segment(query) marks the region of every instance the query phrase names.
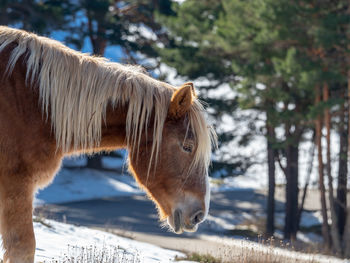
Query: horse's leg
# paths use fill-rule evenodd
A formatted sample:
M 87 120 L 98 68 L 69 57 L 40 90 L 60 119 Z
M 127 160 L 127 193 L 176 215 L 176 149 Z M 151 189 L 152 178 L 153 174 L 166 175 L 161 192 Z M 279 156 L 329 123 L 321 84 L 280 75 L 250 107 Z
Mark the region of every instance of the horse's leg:
M 0 178 L 0 193 L 1 197 L 0 206 L 0 218 L 1 230 L 3 241 L 3 247 L 5 250 L 4 259 L 4 263 L 34 263 L 35 245 L 35 240 L 32 219 L 32 206 L 34 190 L 33 184 L 29 178 L 25 178 L 18 176 L 12 176 L 10 175 L 6 178 Z

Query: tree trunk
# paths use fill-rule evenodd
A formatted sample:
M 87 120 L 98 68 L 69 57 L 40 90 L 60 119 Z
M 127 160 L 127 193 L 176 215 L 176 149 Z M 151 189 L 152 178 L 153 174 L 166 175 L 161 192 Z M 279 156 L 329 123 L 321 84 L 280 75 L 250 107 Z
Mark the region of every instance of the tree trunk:
M 325 122 L 327 134 L 326 135 L 327 147 L 327 151 L 326 157 L 327 155 L 326 169 L 328 178 L 329 200 L 331 216 L 332 221 L 331 228 L 332 245 L 338 256 L 342 255 L 342 249 L 341 244 L 338 227 L 337 228 L 338 222 L 337 215 L 335 209 L 334 191 L 333 186 L 333 179 L 331 169 L 331 143 L 330 139 L 331 125 L 331 118 L 329 108 L 327 107 L 324 114 L 325 116 Z M 325 103 L 329 100 L 329 89 L 328 85 L 324 82 L 323 91 L 323 99 Z
M 347 213 L 348 215 L 346 219 L 346 222 L 344 232 L 344 257 L 346 258 L 350 258 L 350 215 L 350 205 L 348 205 L 347 209 Z
M 92 37 L 91 40 L 93 48 L 93 52 L 95 56 L 96 55 L 103 56 L 105 52 L 105 50 L 107 46 L 107 41 L 105 39 L 98 37 Z
M 348 204 L 347 211 L 346 221 L 344 229 L 343 241 L 343 245 L 344 249 L 343 248 L 345 258 L 350 258 L 350 204 Z M 348 153 L 346 154 L 349 154 L 350 150 L 350 56 L 348 52 L 347 57 L 347 93 L 348 117 L 347 121 L 348 125 L 348 149 Z M 349 34 L 350 27 L 348 27 L 347 30 L 346 40 L 349 41 L 350 39 L 350 32 Z M 350 4 L 348 4 L 347 13 L 349 16 L 350 12 Z M 348 51 L 350 48 L 350 44 L 347 45 Z M 345 185 L 345 193 L 347 190 L 347 185 Z M 345 194 L 345 203 L 346 201 L 346 192 Z
M 303 211 L 306 198 L 309 184 L 310 182 L 311 175 L 313 168 L 313 163 L 315 151 L 315 131 L 313 131 L 312 141 L 312 145 L 310 151 L 310 156 L 309 165 L 307 171 L 307 176 L 303 191 L 301 202 L 298 210 L 297 221 L 297 227 L 298 231 L 300 229 L 300 225 L 302 213 Z
M 95 155 L 91 156 L 87 156 L 87 162 L 86 167 L 92 169 L 101 170 L 103 168 L 102 163 L 102 156 L 100 155 Z
M 341 108 L 340 119 L 339 135 L 340 139 L 339 158 L 338 181 L 336 202 L 335 205 L 338 221 L 338 227 L 340 238 L 343 239 L 344 229 L 346 220 L 347 192 L 347 179 L 348 169 L 347 165 L 348 157 L 348 150 L 347 152 L 348 146 L 348 114 L 346 114 L 347 109 L 343 103 Z
M 93 19 L 91 14 L 88 10 L 87 12 L 88 26 L 88 32 L 89 36 L 92 46 L 93 50 L 93 54 L 96 55 L 103 56 L 105 52 L 105 50 L 107 46 L 107 40 L 105 34 L 106 29 L 101 26 L 101 21 L 97 21 Z M 97 29 L 94 30 L 93 23 L 94 22 L 98 23 L 97 24 Z
M 275 201 L 275 151 L 273 147 L 273 144 L 275 140 L 275 134 L 274 127 L 272 127 L 268 122 L 267 124 L 267 147 L 268 169 L 268 192 L 267 211 L 266 232 L 266 236 L 269 237 L 274 235 L 275 228 L 274 225 Z
M 345 223 L 343 239 L 344 247 L 344 257 L 346 258 L 350 258 L 350 204 L 348 204 L 347 211 L 346 223 Z M 350 68 L 347 72 L 347 79 L 348 77 L 347 84 L 347 92 L 348 98 L 347 96 L 348 108 L 348 117 L 349 119 L 350 117 Z M 350 151 L 350 121 L 348 118 L 348 152 Z M 348 67 L 350 67 L 350 57 L 348 54 Z M 350 4 L 348 8 L 348 13 L 350 13 Z M 348 40 L 350 38 L 349 34 L 348 36 Z
M 293 241 L 296 240 L 297 228 L 298 201 L 298 195 L 299 191 L 298 184 L 298 163 L 299 151 L 298 147 L 299 141 L 292 144 L 288 145 L 286 151 L 287 164 L 286 169 L 286 176 L 287 180 L 286 187 L 286 210 L 285 219 L 284 238 L 289 239 Z
M 320 198 L 322 210 L 322 216 L 323 220 L 322 227 L 322 233 L 324 241 L 325 251 L 329 253 L 331 245 L 329 228 L 328 221 L 327 209 L 325 192 L 324 179 L 324 170 L 322 154 L 322 142 L 321 144 L 322 136 L 322 121 L 321 116 L 318 116 L 318 117 L 315 124 L 316 134 L 316 141 L 318 152 L 318 166 L 319 180 Z M 316 105 L 319 104 L 321 99 L 319 87 L 316 87 Z

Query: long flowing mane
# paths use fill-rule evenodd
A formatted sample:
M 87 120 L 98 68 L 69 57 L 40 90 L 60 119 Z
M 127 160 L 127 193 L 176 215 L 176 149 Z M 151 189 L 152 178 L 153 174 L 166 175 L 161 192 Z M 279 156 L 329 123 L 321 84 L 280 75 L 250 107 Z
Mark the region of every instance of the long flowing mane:
M 163 125 L 167 115 L 170 99 L 176 89 L 170 85 L 152 78 L 141 71 L 139 67 L 127 66 L 117 63 L 113 63 L 104 58 L 91 56 L 71 49 L 56 41 L 19 30 L 0 26 L 0 52 L 11 43 L 18 44 L 12 51 L 7 68 L 7 74 L 11 74 L 17 61 L 24 54 L 27 66 L 26 75 L 26 83 L 39 86 L 39 98 L 44 116 L 51 121 L 57 144 L 64 152 L 68 152 L 73 144 L 74 149 L 88 149 L 100 144 L 101 136 L 101 129 L 106 113 L 107 105 L 128 105 L 126 124 L 127 145 L 137 149 L 140 141 L 141 134 L 149 124 L 151 115 L 154 115 L 153 134 L 152 158 L 157 158 L 162 138 Z M 189 123 L 198 143 L 196 150 L 193 165 L 202 167 L 206 171 L 210 161 L 211 143 L 214 133 L 208 128 L 203 115 L 203 107 L 199 101 L 195 100 L 189 112 Z

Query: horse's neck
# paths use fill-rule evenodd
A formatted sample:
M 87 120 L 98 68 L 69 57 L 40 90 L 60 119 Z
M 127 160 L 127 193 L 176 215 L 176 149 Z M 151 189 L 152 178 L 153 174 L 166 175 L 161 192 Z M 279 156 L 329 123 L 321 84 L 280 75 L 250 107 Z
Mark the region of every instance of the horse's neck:
M 106 114 L 106 121 L 103 121 L 102 126 L 102 135 L 101 142 L 100 146 L 93 150 L 112 150 L 118 148 L 126 148 L 126 132 L 125 128 L 126 124 L 127 106 L 116 106 L 115 108 L 108 106 Z

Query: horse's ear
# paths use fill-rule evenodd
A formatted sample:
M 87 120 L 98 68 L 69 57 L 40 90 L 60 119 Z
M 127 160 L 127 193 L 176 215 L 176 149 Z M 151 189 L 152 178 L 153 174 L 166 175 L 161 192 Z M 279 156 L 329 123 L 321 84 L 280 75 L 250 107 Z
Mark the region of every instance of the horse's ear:
M 195 94 L 194 95 L 194 90 L 193 83 L 185 83 L 177 90 L 174 93 L 171 99 L 171 100 L 168 113 L 168 117 L 172 119 L 178 119 L 180 118 L 188 111 L 192 104 Z
M 187 82 L 183 84 L 182 87 L 186 86 L 190 86 L 191 88 L 192 94 L 196 99 L 197 96 L 195 91 L 194 84 L 191 82 Z

